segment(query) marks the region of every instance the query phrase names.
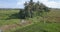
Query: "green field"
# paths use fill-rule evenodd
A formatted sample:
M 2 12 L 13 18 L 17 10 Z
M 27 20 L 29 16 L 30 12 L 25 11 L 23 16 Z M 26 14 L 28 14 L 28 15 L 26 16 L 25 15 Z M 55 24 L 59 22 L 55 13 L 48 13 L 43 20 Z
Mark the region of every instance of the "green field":
M 19 29 L 19 28 L 14 31 L 11 32 L 60 32 L 60 27 L 59 23 L 46 23 L 46 24 L 39 22 L 40 23 L 36 23 L 29 26 L 24 27 Z
M 21 27 L 17 27 L 14 29 L 7 30 L 6 32 L 60 32 L 60 24 L 59 26 L 60 22 L 60 11 L 56 10 L 52 10 L 46 15 L 47 17 L 46 16 L 44 21 L 46 21 L 46 23 L 43 22 L 43 17 L 36 17 L 28 20 L 28 21 L 32 20 L 31 21 L 33 24 L 27 26 Z M 20 23 L 20 19 L 19 19 L 17 14 L 19 13 L 19 10 L 0 10 L 0 27 L 6 25 L 10 25 Z
M 0 26 L 5 25 L 17 23 L 21 20 L 16 17 L 18 16 L 15 16 L 18 14 L 19 10 L 0 10 Z M 16 15 L 14 15 L 15 13 Z

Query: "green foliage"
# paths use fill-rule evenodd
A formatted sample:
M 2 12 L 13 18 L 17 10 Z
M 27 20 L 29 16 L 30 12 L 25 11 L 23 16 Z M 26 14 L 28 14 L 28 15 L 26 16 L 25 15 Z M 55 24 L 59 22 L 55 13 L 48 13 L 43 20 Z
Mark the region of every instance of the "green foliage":
M 35 16 L 35 15 L 38 16 L 42 16 L 43 11 L 44 12 L 48 12 L 49 10 L 50 9 L 38 1 L 36 2 L 38 3 L 33 2 L 33 0 L 29 0 L 31 1 L 29 3 L 25 2 L 24 6 L 25 4 L 25 6 L 23 10 L 25 11 L 20 11 L 20 17 L 21 15 L 23 19 L 24 18 L 28 17 L 31 18 Z M 25 16 L 22 16 L 23 14 Z
M 60 18 L 59 17 L 60 17 L 60 11 L 57 10 L 52 10 L 47 15 L 49 15 L 47 16 L 48 17 L 47 19 L 49 20 L 49 21 L 46 21 L 47 23 L 44 24 L 44 23 L 42 23 L 43 18 L 39 16 L 37 16 L 37 11 L 35 12 L 35 11 L 33 12 L 34 14 L 33 15 L 35 14 L 35 16 L 29 20 L 32 20 L 31 22 L 36 23 L 29 26 L 23 27 L 21 28 L 21 27 L 16 27 L 16 29 L 12 29 L 8 31 L 8 32 L 20 32 L 21 30 L 22 32 L 43 32 L 46 31 L 46 32 L 60 32 Z M 19 10 L 0 10 L 0 26 L 4 26 L 4 25 L 12 25 L 12 24 L 20 23 L 20 19 L 15 18 L 13 19 L 13 17 L 16 17 L 14 16 L 12 17 L 11 19 L 7 19 L 7 18 L 11 18 L 9 16 L 12 16 L 12 15 L 17 13 L 18 14 L 19 13 Z M 42 16 L 46 16 L 46 12 L 43 12 L 43 15 Z M 58 17 L 58 18 L 55 18 L 55 17 Z M 17 17 L 18 15 L 16 15 Z M 49 18 L 48 16 L 50 16 Z M 41 21 L 40 23 L 39 21 Z M 54 23 L 54 21 L 56 22 Z M 39 22 L 38 24 L 37 22 Z M 46 18 L 45 19 L 46 20 Z M 51 21 L 49 22 L 49 21 Z M 11 30 L 13 30 L 11 31 Z M 7 20 L 6 19 L 7 19 Z M 7 31 L 6 32 L 7 32 Z
M 25 12 L 22 10 L 20 10 L 19 15 L 21 16 L 19 16 L 21 19 L 25 19 Z

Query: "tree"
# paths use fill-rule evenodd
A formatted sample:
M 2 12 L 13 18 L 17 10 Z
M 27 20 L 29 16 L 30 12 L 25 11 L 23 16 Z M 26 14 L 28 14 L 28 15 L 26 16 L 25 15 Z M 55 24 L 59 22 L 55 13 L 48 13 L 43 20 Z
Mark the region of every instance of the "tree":
M 32 15 L 33 7 L 33 0 L 29 0 L 31 1 L 29 3 L 25 2 L 25 9 L 24 9 L 27 17 L 31 17 L 32 19 Z
M 20 13 L 20 19 L 25 19 L 25 13 L 23 9 L 20 9 L 19 15 Z
M 26 1 L 24 4 L 25 8 L 24 6 L 24 11 L 19 12 L 22 14 L 24 14 L 25 19 L 27 17 L 28 17 L 32 18 L 34 15 L 35 14 L 37 16 L 41 16 L 44 12 L 48 12 L 49 10 L 49 8 L 42 3 L 41 4 L 38 0 L 37 3 L 33 2 L 33 0 L 29 0 L 31 1 L 27 3 Z M 37 13 L 34 13 L 35 12 Z

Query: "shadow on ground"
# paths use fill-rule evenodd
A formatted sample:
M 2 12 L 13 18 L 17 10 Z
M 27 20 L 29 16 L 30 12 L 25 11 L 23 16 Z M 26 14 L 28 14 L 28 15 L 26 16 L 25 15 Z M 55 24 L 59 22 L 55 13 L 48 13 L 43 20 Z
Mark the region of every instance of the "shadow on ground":
M 5 19 L 7 20 L 12 19 L 20 19 L 20 17 L 19 13 L 16 13 L 11 15 L 10 14 L 9 18 Z

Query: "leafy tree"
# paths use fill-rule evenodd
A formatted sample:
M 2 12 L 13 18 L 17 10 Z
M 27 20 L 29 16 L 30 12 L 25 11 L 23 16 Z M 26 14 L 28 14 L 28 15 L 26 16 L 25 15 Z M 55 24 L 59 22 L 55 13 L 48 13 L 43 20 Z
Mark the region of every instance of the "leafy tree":
M 31 1 L 29 3 L 25 2 L 24 5 L 25 6 L 23 10 L 25 11 L 20 11 L 20 15 L 25 15 L 24 16 L 24 18 L 29 17 L 31 18 L 35 16 L 33 15 L 40 16 L 45 12 L 48 12 L 49 10 L 49 8 L 43 4 L 38 1 L 36 3 L 32 1 L 34 0 L 29 0 Z M 23 16 L 21 16 L 21 17 L 22 17 Z
M 29 3 L 25 2 L 25 12 L 27 17 L 32 17 L 33 7 L 33 1 L 31 0 L 30 1 Z
M 24 10 L 20 9 L 20 10 L 19 14 L 21 19 L 25 19 L 25 14 Z

